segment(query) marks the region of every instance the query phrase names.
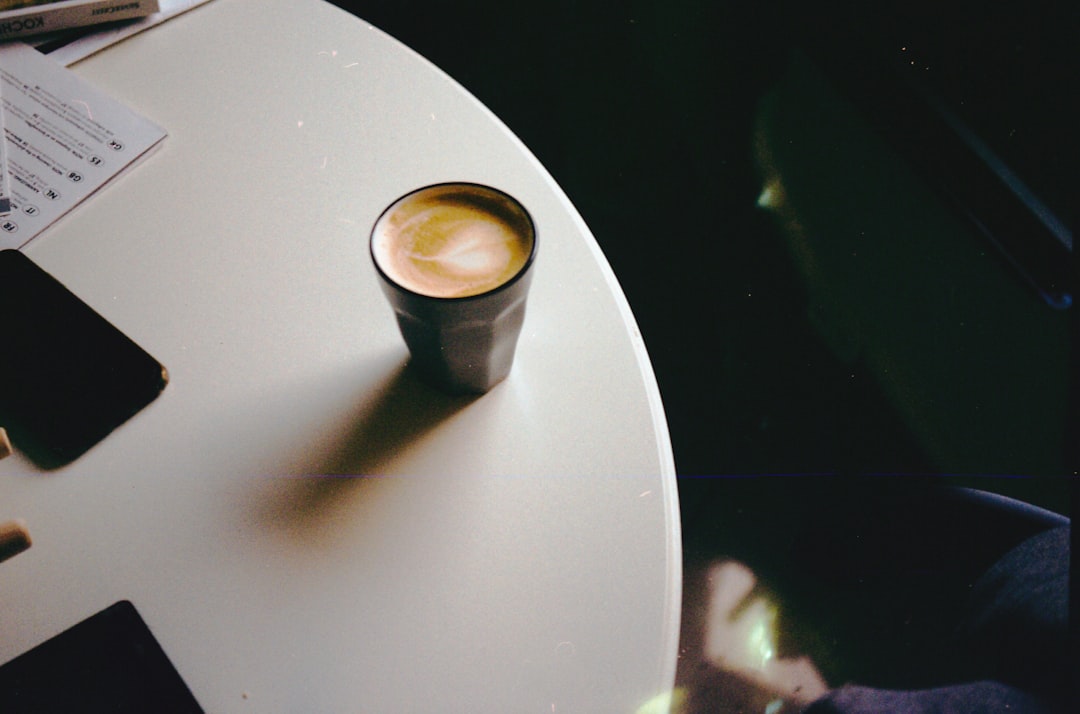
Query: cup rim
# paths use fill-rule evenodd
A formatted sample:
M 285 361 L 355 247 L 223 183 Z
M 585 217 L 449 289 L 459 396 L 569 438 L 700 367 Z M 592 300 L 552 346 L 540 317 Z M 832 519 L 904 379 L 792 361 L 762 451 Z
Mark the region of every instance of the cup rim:
M 402 194 L 387 205 L 373 223 L 368 242 L 369 253 L 375 269 L 384 280 L 395 288 L 418 298 L 448 303 L 472 301 L 485 298 L 508 289 L 522 279 L 529 271 L 534 262 L 538 247 L 538 235 L 535 222 L 532 215 L 518 199 L 506 192 L 487 184 L 469 181 L 444 181 L 421 186 Z M 377 228 L 389 212 L 405 200 L 426 191 L 455 186 L 480 189 L 497 195 L 510 201 L 522 214 L 528 223 L 532 239 L 529 254 L 517 272 L 504 282 L 486 291 L 472 295 L 458 296 L 436 296 L 416 291 L 402 284 L 387 273 L 380 264 L 375 254 L 374 243 Z

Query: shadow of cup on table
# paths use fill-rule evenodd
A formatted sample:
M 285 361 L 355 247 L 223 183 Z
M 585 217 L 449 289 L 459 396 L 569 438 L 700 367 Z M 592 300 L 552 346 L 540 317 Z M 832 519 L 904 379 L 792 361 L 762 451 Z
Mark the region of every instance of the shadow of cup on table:
M 346 475 L 351 474 L 379 475 L 383 467 L 427 433 L 476 400 L 480 394 L 450 395 L 431 386 L 420 377 L 414 364 L 411 360 L 400 363 L 370 397 L 361 404 L 347 432 L 336 448 L 324 453 L 315 466 L 315 471 L 322 474 Z
M 478 395 L 449 395 L 425 383 L 416 373 L 415 365 L 402 360 L 358 404 L 356 410 L 337 434 L 320 444 L 308 463 L 303 463 L 292 469 L 297 475 L 275 479 L 272 492 L 262 501 L 262 520 L 279 532 L 301 540 L 321 540 L 331 537 L 334 526 L 343 518 L 350 517 L 359 500 L 372 498 L 390 479 L 384 474 L 393 461 L 427 434 L 477 399 Z

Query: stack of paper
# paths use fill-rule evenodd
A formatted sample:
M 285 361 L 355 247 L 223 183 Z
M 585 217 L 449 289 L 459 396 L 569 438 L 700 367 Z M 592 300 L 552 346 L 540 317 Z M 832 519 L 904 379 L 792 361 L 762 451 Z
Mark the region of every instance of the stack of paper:
M 108 46 L 152 27 L 209 1 L 210 0 L 158 0 L 159 11 L 138 20 L 116 24 L 103 29 L 92 29 L 47 36 L 35 39 L 33 44 L 58 62 L 67 66 Z
M 39 34 L 59 31 L 75 27 L 91 26 L 144 17 L 159 10 L 158 0 L 0 0 L 0 40 L 16 40 Z

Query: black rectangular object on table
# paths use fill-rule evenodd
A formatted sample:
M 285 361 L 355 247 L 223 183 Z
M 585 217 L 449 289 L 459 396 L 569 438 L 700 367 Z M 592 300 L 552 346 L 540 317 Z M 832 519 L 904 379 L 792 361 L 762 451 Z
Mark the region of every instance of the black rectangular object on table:
M 86 714 L 204 714 L 202 709 L 132 604 L 127 601 L 121 601 L 79 623 L 0 667 L 0 710 L 6 714 L 51 714 L 71 712 Z
M 58 467 L 77 458 L 154 399 L 166 385 L 167 373 L 160 363 L 20 251 L 0 250 L 0 424 L 10 432 L 14 445 L 44 467 Z

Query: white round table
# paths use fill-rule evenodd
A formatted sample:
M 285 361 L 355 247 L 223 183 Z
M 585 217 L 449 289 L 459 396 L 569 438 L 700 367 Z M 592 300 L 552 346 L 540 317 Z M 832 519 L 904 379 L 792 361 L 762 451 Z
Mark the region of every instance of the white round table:
M 23 248 L 26 253 L 167 366 L 172 380 L 158 399 L 71 465 L 44 473 L 19 453 L 0 461 L 0 519 L 23 517 L 35 541 L 32 549 L 0 565 L 0 661 L 5 661 L 118 600 L 131 599 L 203 708 L 209 712 L 631 712 L 672 685 L 677 655 L 682 549 L 673 461 L 663 410 L 647 354 L 621 290 L 586 226 L 551 177 L 505 126 L 445 74 L 384 33 L 319 0 L 215 0 L 74 65 L 73 71 L 169 130 L 161 148 Z M 451 179 L 499 186 L 523 201 L 535 218 L 542 243 L 515 367 L 508 380 L 478 399 L 447 398 L 415 380 L 389 307 L 379 292 L 366 247 L 369 228 L 385 204 L 412 188 Z

